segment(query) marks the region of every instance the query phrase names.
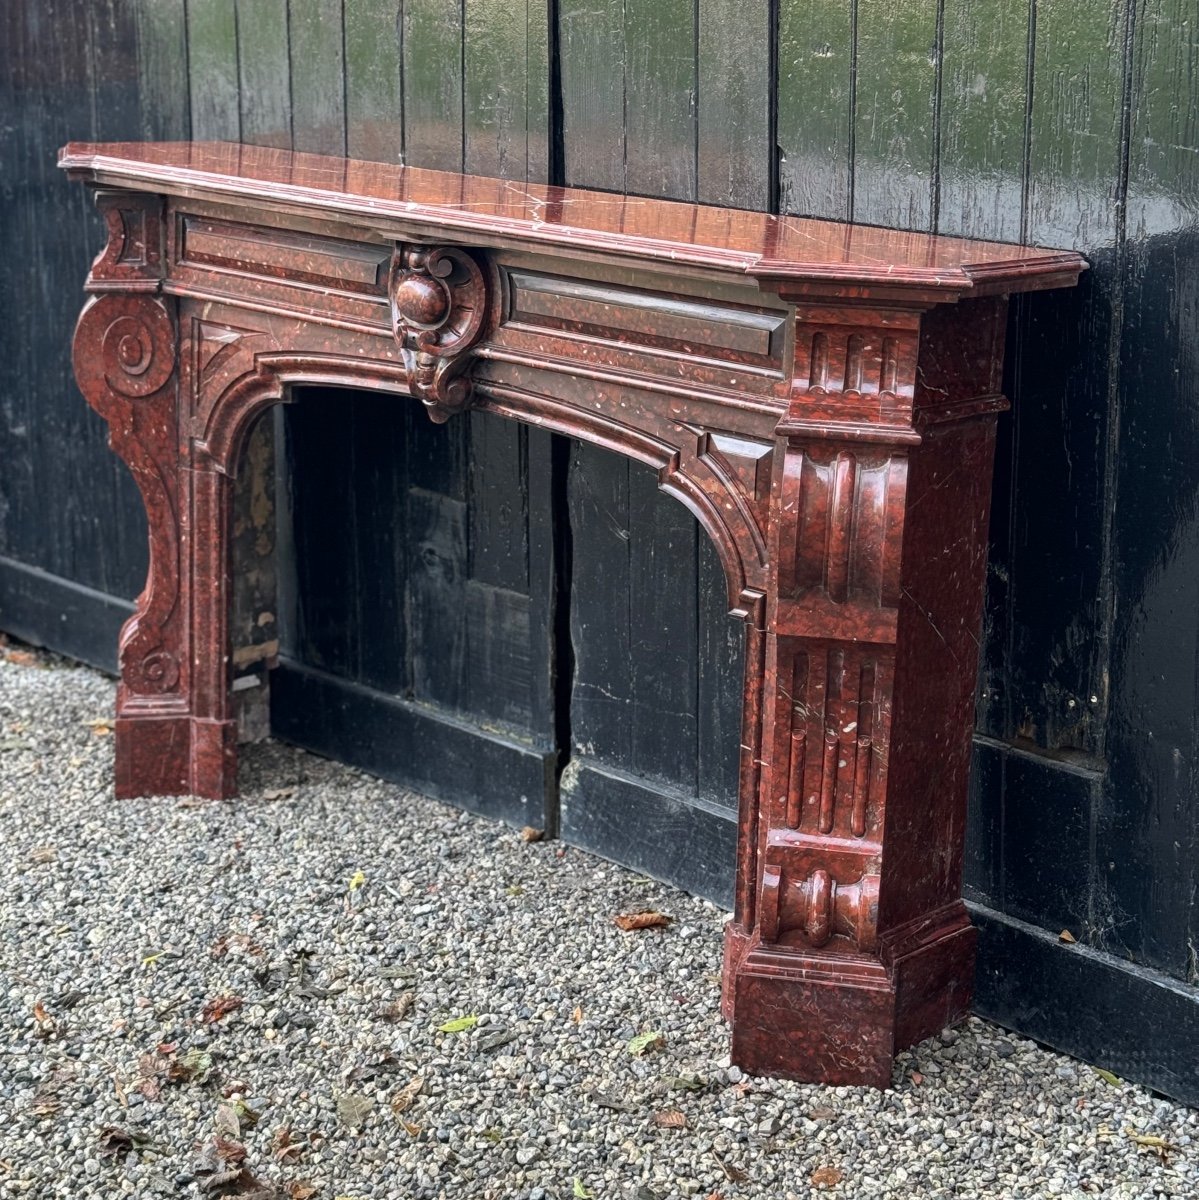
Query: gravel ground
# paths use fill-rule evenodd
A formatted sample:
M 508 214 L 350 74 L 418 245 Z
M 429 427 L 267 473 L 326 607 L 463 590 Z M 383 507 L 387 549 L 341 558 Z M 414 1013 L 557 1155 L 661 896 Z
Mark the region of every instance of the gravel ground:
M 585 854 L 462 813 L 338 765 L 274 744 L 249 749 L 242 762 L 243 800 L 112 802 L 111 680 L 43 654 L 0 651 L 0 1199 L 256 1195 L 260 1199 L 468 1198 L 841 1197 L 1192 1197 L 1199 1193 L 1199 1115 L 975 1019 L 902 1055 L 888 1092 L 744 1079 L 729 1063 L 717 996 L 722 914 L 713 906 Z M 612 915 L 655 908 L 675 918 L 668 928 L 621 933 Z M 629 1041 L 656 1033 L 662 1044 L 637 1056 Z

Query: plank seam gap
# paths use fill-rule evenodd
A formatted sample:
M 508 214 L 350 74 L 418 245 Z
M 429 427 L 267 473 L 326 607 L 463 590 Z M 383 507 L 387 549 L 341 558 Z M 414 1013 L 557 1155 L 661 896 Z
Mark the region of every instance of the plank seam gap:
M 941 164 L 942 140 L 942 118 L 945 46 L 945 0 L 937 0 L 934 43 L 935 48 L 932 151 L 930 190 L 930 231 L 939 231 L 942 191 Z
M 846 220 L 853 221 L 855 205 L 856 143 L 857 93 L 858 73 L 858 49 L 859 9 L 858 0 L 852 0 L 850 10 L 850 54 L 849 105 L 847 147 L 848 169 L 846 200 Z
M 1028 12 L 1026 54 L 1024 123 L 1021 170 L 1022 174 L 1019 237 L 1020 244 L 1027 244 L 1030 212 L 1030 198 L 1032 187 L 1032 149 L 1037 27 L 1037 0 L 1030 0 Z

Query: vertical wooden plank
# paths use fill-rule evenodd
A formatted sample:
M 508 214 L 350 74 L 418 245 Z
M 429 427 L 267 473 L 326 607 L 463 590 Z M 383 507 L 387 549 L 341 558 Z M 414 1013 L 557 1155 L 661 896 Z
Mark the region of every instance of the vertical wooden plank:
M 853 142 L 853 3 L 816 3 L 812 0 L 781 0 L 779 14 L 778 121 L 780 212 L 840 219 L 850 216 Z
M 196 140 L 240 140 L 239 82 L 236 5 L 235 0 L 189 0 L 186 7 L 187 19 L 188 67 L 191 110 L 191 137 Z
M 415 166 L 447 170 L 462 170 L 464 127 L 462 53 L 464 31 L 459 0 L 404 0 L 402 12 L 403 104 L 406 162 Z
M 904 4 L 889 0 L 857 0 L 854 118 L 853 219 L 865 223 L 924 230 L 932 227 L 937 94 L 937 12 L 935 4 Z
M 705 800 L 735 813 L 738 801 L 742 705 L 746 627 L 744 622 L 729 615 L 727 584 L 715 547 L 703 529 L 698 529 L 697 614 L 698 639 L 697 670 L 697 794 Z
M 342 493 L 351 492 L 354 509 L 356 591 L 346 598 L 349 619 L 358 631 L 354 680 L 388 693 L 403 694 L 411 684 L 408 668 L 408 630 L 404 604 L 410 567 L 403 516 L 407 483 L 405 401 L 397 397 L 362 393 L 343 393 L 346 405 L 353 408 L 355 425 L 353 488 L 346 489 L 344 480 L 333 481 Z
M 525 591 L 528 586 L 528 509 L 525 481 L 527 467 L 526 426 L 488 414 L 481 414 L 472 424 L 469 463 L 469 490 L 472 514 L 469 576 L 480 583 L 514 591 Z
M 544 174 L 544 142 L 548 113 L 543 80 L 548 80 L 548 63 L 540 53 L 546 41 L 538 26 L 544 26 L 545 5 L 521 0 L 465 0 L 463 40 L 464 169 L 469 173 L 525 180 L 534 166 L 536 174 Z
M 241 139 L 246 142 L 283 148 L 291 148 L 291 81 L 287 0 L 237 0 L 237 24 L 239 68 Z
M 1144 0 L 1136 7 L 1131 59 L 1126 270 L 1117 421 L 1116 493 L 1120 503 L 1114 518 L 1113 590 L 1118 599 L 1113 636 L 1111 715 L 1107 745 L 1111 792 L 1096 855 L 1107 907 L 1107 945 L 1192 983 L 1199 981 L 1199 924 L 1194 899 L 1199 882 L 1199 723 L 1199 531 L 1193 498 L 1199 493 L 1199 377 L 1195 369 L 1199 347 L 1199 221 L 1199 96 L 1194 85 L 1199 68 L 1199 30 L 1191 0 Z
M 571 637 L 576 659 L 570 713 L 575 756 L 628 769 L 632 759 L 632 590 L 629 463 L 613 453 L 573 442 L 568 487 L 569 518 L 574 539 L 571 621 Z
M 635 464 L 629 469 L 631 658 L 633 681 L 632 736 L 632 770 L 681 788 L 691 796 L 697 791 L 697 699 L 698 691 L 697 562 L 698 524 L 685 507 L 658 491 L 656 471 Z
M 1118 262 L 1120 157 L 1126 6 L 1119 0 L 1079 7 L 1060 0 L 1038 0 L 1035 47 L 1035 82 L 1029 116 L 1029 176 L 1026 236 L 1034 242 L 1078 248 L 1091 256 L 1091 268 L 1078 289 L 1014 301 L 1009 388 L 1017 401 L 1010 419 L 1012 508 L 1005 559 L 1007 632 L 1001 659 L 1010 720 L 1001 737 L 1022 736 L 1050 749 L 1100 751 L 1105 701 L 1106 615 L 1096 609 L 1096 597 L 1105 595 L 1106 510 L 1111 501 L 1107 469 L 1109 409 L 1117 371 L 1111 350 L 1123 282 Z M 1036 513 L 1057 512 L 1059 520 L 1039 520 Z M 1091 637 L 1079 639 L 1081 628 L 1094 628 Z M 997 511 L 996 531 L 1005 515 Z
M 939 232 L 1010 241 L 1019 241 L 1023 196 L 1030 0 L 989 0 L 984 5 L 968 0 L 944 0 L 940 168 Z
M 1196 49 L 1199 27 L 1193 4 L 1186 0 L 1141 0 L 1137 7 L 1134 71 L 1135 90 L 1131 126 L 1127 222 L 1129 237 L 1138 240 L 1195 226 L 1199 206 L 1199 102 L 1195 82 L 1199 66 Z
M 551 97 L 551 3 L 547 0 L 525 0 L 526 8 L 526 178 L 531 181 L 556 182 L 549 179 L 550 162 L 551 109 L 555 99 Z
M 700 0 L 698 10 L 697 122 L 698 126 L 697 177 L 697 200 L 706 203 L 765 210 L 771 205 L 770 88 L 771 5 L 761 2 L 747 5 L 740 0 Z
M 559 0 L 559 63 L 561 79 L 564 150 L 564 184 L 621 191 L 624 182 L 625 126 L 625 43 L 622 5 L 606 3 L 597 4 L 592 0 Z
M 687 200 L 696 199 L 696 12 L 694 0 L 625 0 L 625 166 L 624 189 L 629 192 Z
M 1070 0 L 1037 0 L 1034 78 L 1030 125 L 1027 237 L 1036 244 L 1089 250 L 1115 244 L 1120 209 L 1119 180 L 1122 151 L 1121 138 L 1123 63 L 1129 5 L 1122 0 L 1103 0 L 1081 5 Z
M 146 140 L 187 140 L 191 130 L 186 15 L 185 0 L 133 0 L 137 34 L 137 57 L 142 119 L 141 124 L 142 137 Z
M 355 478 L 355 446 L 357 394 L 329 389 L 302 391 L 299 402 L 284 409 L 287 468 L 283 475 L 289 485 L 294 583 L 285 589 L 294 610 L 289 637 L 291 652 L 304 663 L 353 678 L 360 660 L 354 607 L 359 585 L 354 494 L 345 481 Z M 344 410 L 339 421 L 328 421 L 327 405 L 336 404 Z
M 289 0 L 292 116 L 292 136 L 295 149 L 344 157 L 346 151 L 345 72 L 343 49 L 342 0 Z
M 345 48 L 347 152 L 351 157 L 390 162 L 400 162 L 403 148 L 403 123 L 401 79 L 400 22 L 401 0 L 354 0 L 345 6 Z

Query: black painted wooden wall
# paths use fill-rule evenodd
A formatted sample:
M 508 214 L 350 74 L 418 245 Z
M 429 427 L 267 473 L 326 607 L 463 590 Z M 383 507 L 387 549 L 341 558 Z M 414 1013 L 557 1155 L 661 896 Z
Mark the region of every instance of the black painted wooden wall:
M 69 138 L 228 138 L 469 171 L 1078 248 L 1093 262 L 1078 294 L 1034 296 L 1013 306 L 1006 373 L 1016 411 L 1004 424 L 997 477 L 967 881 L 982 931 L 979 1007 L 1031 1034 L 1199 1102 L 1199 854 L 1199 221 L 1199 25 L 1192 0 L 125 0 L 8 0 L 0 19 L 0 628 L 111 665 L 114 633 L 145 573 L 144 523 L 135 491 L 70 381 L 67 348 L 83 270 L 103 237 L 82 193 L 54 170 L 54 150 Z M 563 835 L 721 899 L 729 893 L 741 634 L 723 615 L 715 555 L 684 510 L 655 492 L 651 473 L 605 453 L 476 416 L 433 430 L 404 405 L 338 392 L 311 392 L 274 424 L 280 500 L 280 605 L 287 663 L 274 680 L 275 723 L 289 735 L 511 820 L 560 821 Z M 315 423 L 323 404 L 344 405 L 353 417 L 333 444 Z M 459 767 L 429 765 L 432 738 Z

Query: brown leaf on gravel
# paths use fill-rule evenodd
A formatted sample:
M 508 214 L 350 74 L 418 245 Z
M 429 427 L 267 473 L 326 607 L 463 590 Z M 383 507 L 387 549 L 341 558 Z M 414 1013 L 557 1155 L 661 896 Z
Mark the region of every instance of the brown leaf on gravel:
M 920 1086 L 924 1080 L 923 1074 L 918 1071 L 913 1071 L 909 1073 L 909 1078 L 915 1086 Z
M 637 912 L 619 915 L 613 918 L 613 922 L 622 930 L 628 932 L 644 929 L 666 927 L 672 922 L 673 918 L 666 914 L 656 911 L 641 911 Z
M 44 666 L 33 652 L 11 648 L 4 651 L 4 657 L 11 663 L 23 666 L 40 667 Z
M 1059 935 L 1059 941 L 1070 944 L 1076 943 L 1077 940 L 1073 934 L 1067 929 L 1063 929 Z
M 688 1126 L 685 1114 L 678 1110 L 664 1110 L 653 1113 L 652 1122 L 655 1127 L 673 1129 L 684 1129 Z
M 221 1160 L 230 1165 L 243 1164 L 247 1155 L 246 1147 L 235 1139 L 217 1136 L 214 1140 L 214 1147 Z
M 423 1087 L 424 1083 L 423 1077 L 417 1076 L 397 1092 L 390 1102 L 392 1110 L 397 1116 L 409 1108 Z
M 282 1126 L 275 1130 L 272 1140 L 272 1151 L 275 1157 L 285 1162 L 298 1159 L 307 1147 L 307 1143 L 293 1140 L 291 1126 Z
M 236 1110 L 232 1105 L 218 1103 L 214 1119 L 214 1126 L 219 1136 L 223 1134 L 234 1138 L 240 1136 L 240 1121 Z
M 203 1007 L 200 1019 L 207 1023 L 215 1023 L 243 1006 L 244 1001 L 241 997 L 234 995 L 224 995 L 209 1000 Z
M 747 1181 L 749 1177 L 749 1173 L 722 1158 L 715 1150 L 712 1150 L 712 1156 L 721 1168 L 730 1182 L 739 1183 Z
M 380 1009 L 378 1014 L 381 1019 L 394 1022 L 398 1022 L 404 1018 L 413 1006 L 415 998 L 415 993 L 408 991 L 403 993 L 393 1001 Z
M 143 1135 L 115 1125 L 108 1125 L 101 1128 L 98 1135 L 98 1152 L 101 1157 L 122 1157 L 132 1150 L 139 1150 L 152 1145 L 151 1140 Z
M 807 1111 L 808 1118 L 814 1121 L 831 1120 L 837 1116 L 837 1111 L 831 1108 L 823 1106 L 814 1106 Z
M 520 834 L 521 840 L 526 843 L 538 842 L 544 838 L 544 830 L 530 826 L 526 826 L 521 829 Z
M 289 1200 L 306 1200 L 315 1195 L 318 1190 L 316 1186 L 304 1180 L 294 1180 L 284 1185 Z
M 29 857 L 31 862 L 38 865 L 44 865 L 56 861 L 57 857 L 57 851 L 55 846 L 51 845 L 44 845 L 33 849 L 30 853 Z
M 360 1128 L 365 1122 L 373 1106 L 373 1099 L 367 1096 L 350 1093 L 345 1093 L 337 1098 L 336 1109 L 338 1118 L 342 1125 L 353 1130 Z
M 814 1171 L 810 1178 L 810 1182 L 817 1188 L 826 1189 L 834 1188 L 840 1184 L 844 1178 L 843 1174 L 838 1168 L 830 1166 L 822 1166 Z

